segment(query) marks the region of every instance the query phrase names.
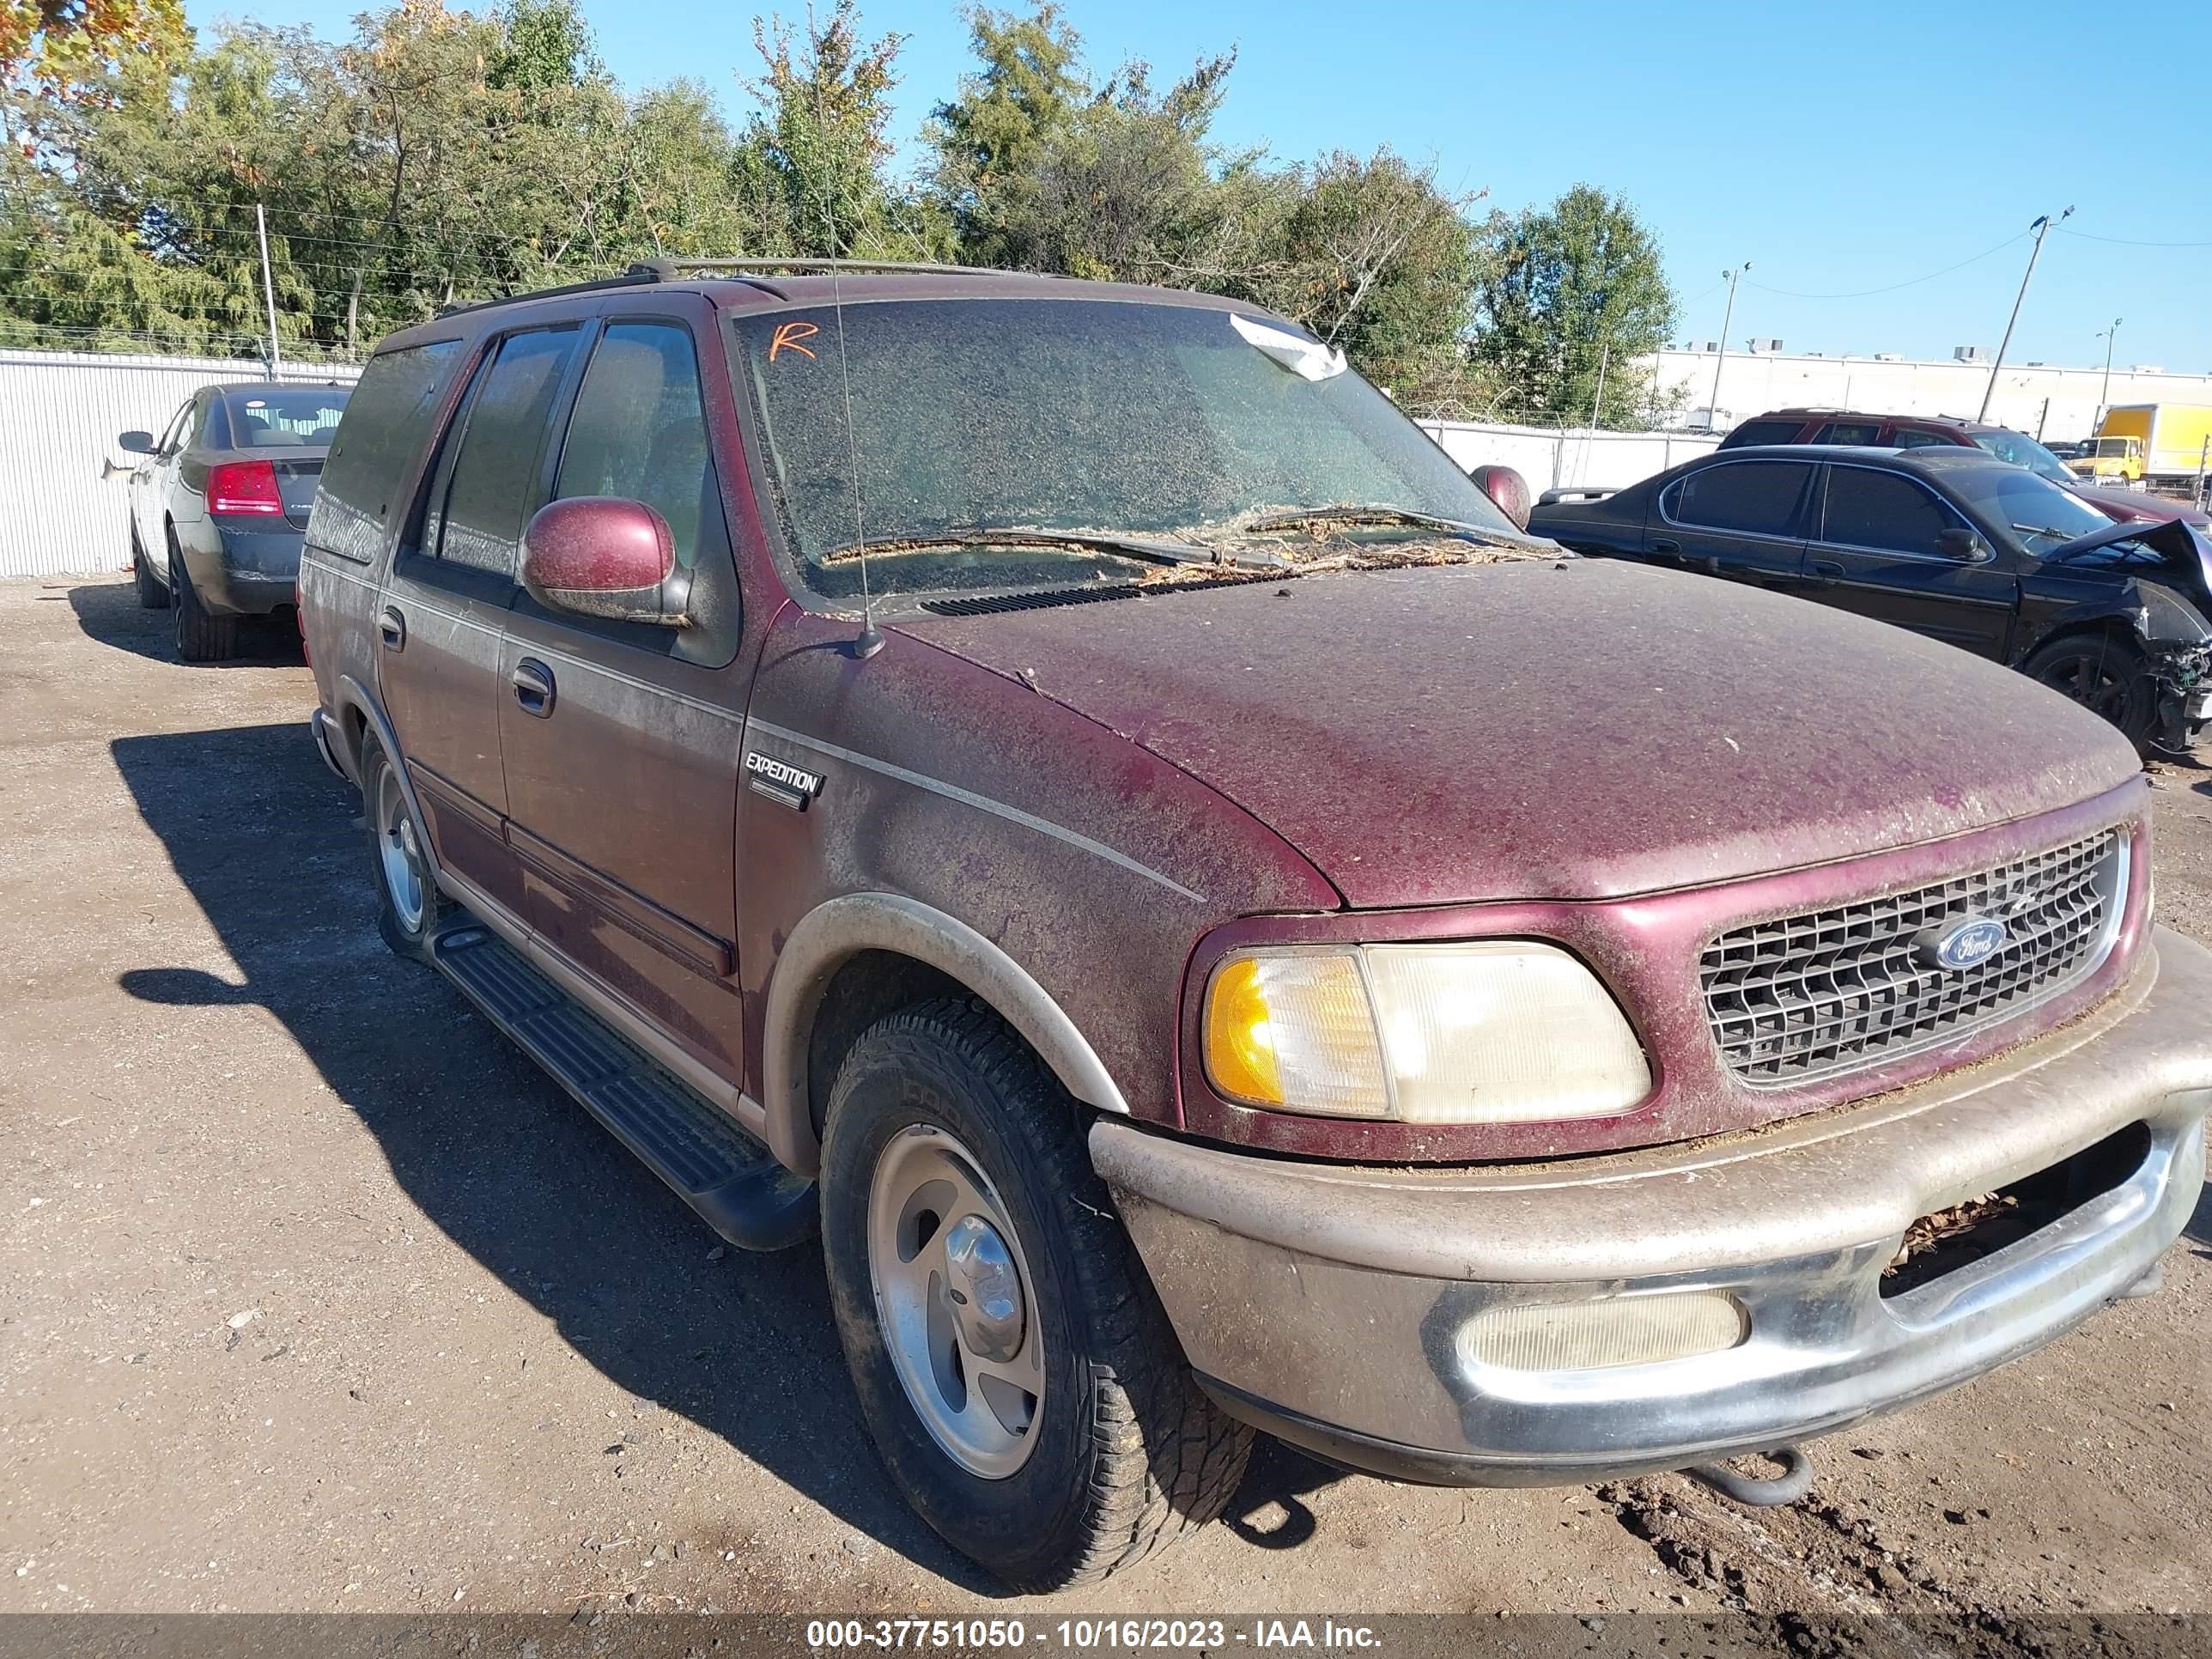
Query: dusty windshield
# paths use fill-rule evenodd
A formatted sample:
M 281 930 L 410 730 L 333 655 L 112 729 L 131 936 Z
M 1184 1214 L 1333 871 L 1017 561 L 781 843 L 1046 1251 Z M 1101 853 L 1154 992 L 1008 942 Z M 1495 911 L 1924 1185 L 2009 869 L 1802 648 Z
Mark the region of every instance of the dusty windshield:
M 738 320 L 739 370 L 760 422 L 764 464 L 806 586 L 836 602 L 858 597 L 861 544 L 877 595 L 1187 579 L 1193 572 L 1505 557 L 1540 547 L 1512 526 L 1462 471 L 1371 386 L 1316 358 L 1310 380 L 1218 310 L 1175 304 L 1046 298 L 882 301 L 846 304 L 842 321 L 829 306 L 776 312 Z

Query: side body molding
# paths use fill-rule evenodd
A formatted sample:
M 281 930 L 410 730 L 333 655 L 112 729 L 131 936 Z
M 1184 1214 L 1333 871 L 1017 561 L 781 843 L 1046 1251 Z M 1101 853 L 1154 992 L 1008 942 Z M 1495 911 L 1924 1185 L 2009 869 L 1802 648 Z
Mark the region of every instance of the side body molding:
M 839 968 L 864 951 L 885 950 L 912 957 L 951 975 L 992 1005 L 1031 1045 L 1074 1097 L 1100 1109 L 1127 1115 L 1128 1109 L 1121 1091 L 1079 1030 L 1035 978 L 987 937 L 957 919 L 908 898 L 890 893 L 865 892 L 836 897 L 814 908 L 794 927 L 776 959 L 765 1012 L 763 1044 L 767 1140 L 778 1160 L 796 1173 L 811 1177 L 818 1171 L 819 1149 L 809 1107 L 808 1034 L 827 986 Z

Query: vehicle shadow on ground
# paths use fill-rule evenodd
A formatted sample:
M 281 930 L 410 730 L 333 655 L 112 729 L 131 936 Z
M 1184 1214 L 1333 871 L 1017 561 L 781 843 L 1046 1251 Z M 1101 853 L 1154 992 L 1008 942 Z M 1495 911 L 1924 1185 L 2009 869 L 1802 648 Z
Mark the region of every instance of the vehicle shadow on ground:
M 702 1223 L 431 970 L 391 957 L 377 938 L 357 794 L 324 769 L 301 726 L 285 724 L 119 738 L 110 752 L 136 803 L 236 965 L 240 984 L 195 969 L 149 964 L 121 975 L 124 990 L 153 1004 L 258 1004 L 282 1021 L 333 1091 L 332 1109 L 352 1111 L 377 1137 L 395 1180 L 432 1222 L 554 1324 L 563 1338 L 620 1388 L 689 1418 L 854 1528 L 923 1567 L 981 1594 L 998 1589 L 910 1515 L 878 1467 L 848 1381 L 814 1244 L 764 1256 L 724 1250 Z M 1264 1449 L 1229 1519 L 1239 1535 L 1266 1547 L 1291 1548 L 1313 1534 L 1314 1516 L 1299 1499 L 1338 1476 L 1286 1449 Z M 680 1518 L 695 1545 L 741 1549 L 754 1542 L 757 1516 L 728 1512 Z
M 72 587 L 65 596 L 84 634 L 99 643 L 163 662 L 175 662 L 173 612 L 147 611 L 138 604 L 134 586 L 126 582 L 83 584 Z M 265 665 L 271 662 L 298 663 L 301 659 L 301 643 L 295 622 L 288 611 L 271 617 L 243 617 L 237 632 L 237 655 L 222 662 L 190 665 L 195 669 Z

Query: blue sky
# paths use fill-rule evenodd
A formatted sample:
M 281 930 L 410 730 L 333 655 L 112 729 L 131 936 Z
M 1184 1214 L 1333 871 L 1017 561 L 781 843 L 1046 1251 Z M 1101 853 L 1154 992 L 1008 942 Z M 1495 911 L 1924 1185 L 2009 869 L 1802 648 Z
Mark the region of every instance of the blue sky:
M 2155 46 L 2131 27 L 2108 40 L 2094 9 L 2070 3 L 1846 8 L 1686 3 L 1370 5 L 1075 0 L 1066 8 L 1095 70 L 1140 56 L 1164 79 L 1212 50 L 1239 51 L 1216 137 L 1291 158 L 1385 144 L 1437 169 L 1440 183 L 1514 210 L 1584 180 L 1627 195 L 1659 236 L 1685 310 L 1677 339 L 1716 337 L 1722 325 L 1723 267 L 1750 259 L 1729 337 L 1781 337 L 1788 349 L 1945 356 L 1957 344 L 1996 345 L 2028 255 L 2028 223 L 2073 204 L 2075 216 L 2049 238 L 2009 355 L 2062 363 L 2101 362 L 2100 331 L 2121 317 L 2116 361 L 2212 372 L 2212 120 L 2203 88 L 2212 70 L 2212 7 L 2156 7 Z M 582 0 L 610 69 L 634 87 L 688 74 L 716 88 L 734 116 L 749 106 L 738 77 L 753 71 L 746 6 L 713 23 L 695 0 Z M 866 31 L 908 33 L 898 96 L 902 141 L 969 65 L 965 25 L 947 0 L 863 0 Z M 219 12 L 344 34 L 359 0 L 257 0 Z

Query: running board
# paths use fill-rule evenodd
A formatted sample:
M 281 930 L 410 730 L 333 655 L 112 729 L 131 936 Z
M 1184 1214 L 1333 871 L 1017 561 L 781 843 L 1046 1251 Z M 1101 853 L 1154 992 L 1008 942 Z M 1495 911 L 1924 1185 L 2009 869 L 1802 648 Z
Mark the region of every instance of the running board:
M 603 1021 L 568 997 L 490 929 L 471 920 L 444 930 L 434 942 L 434 963 L 481 1011 L 681 1197 L 722 1237 L 739 1248 L 768 1252 L 796 1244 L 812 1234 L 817 1219 L 814 1184 L 785 1170 L 767 1150 L 709 1101 L 661 1070 Z

